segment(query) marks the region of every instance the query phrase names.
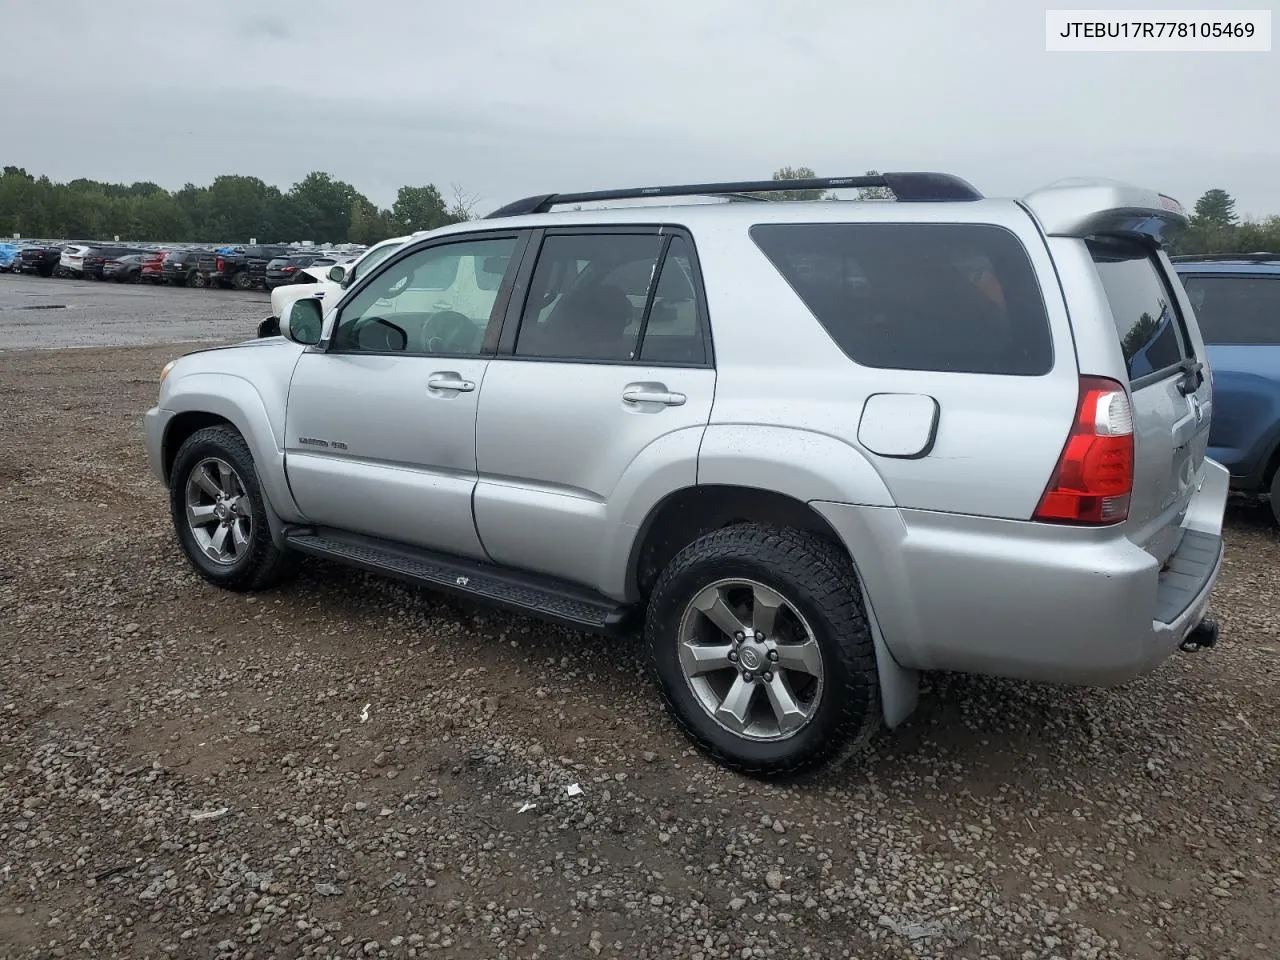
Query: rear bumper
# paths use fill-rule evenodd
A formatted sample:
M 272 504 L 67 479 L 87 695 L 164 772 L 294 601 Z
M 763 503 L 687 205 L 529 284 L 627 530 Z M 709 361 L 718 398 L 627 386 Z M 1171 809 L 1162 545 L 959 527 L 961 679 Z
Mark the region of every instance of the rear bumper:
M 1165 660 L 1204 617 L 1222 564 L 1221 530 L 1229 477 L 1223 466 L 1206 459 L 1201 485 L 1185 517 L 1183 543 L 1162 571 L 1151 555 L 1113 530 L 1093 530 L 931 512 L 813 502 L 850 549 L 888 648 L 903 667 L 946 670 L 1049 682 L 1112 686 L 1148 673 Z

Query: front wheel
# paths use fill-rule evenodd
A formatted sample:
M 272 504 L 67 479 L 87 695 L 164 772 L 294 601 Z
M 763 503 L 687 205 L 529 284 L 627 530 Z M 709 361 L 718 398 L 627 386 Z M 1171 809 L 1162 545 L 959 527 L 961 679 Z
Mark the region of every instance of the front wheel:
M 201 273 L 197 271 L 191 273 L 187 279 L 186 286 L 194 288 L 201 289 L 206 287 L 208 282 L 206 277 Z
M 757 524 L 737 524 L 710 533 L 684 548 L 663 571 L 650 599 L 645 626 L 646 646 L 655 681 L 672 714 L 697 746 L 715 760 L 742 773 L 763 778 L 794 775 L 846 757 L 868 740 L 881 723 L 874 647 L 862 608 L 860 590 L 849 560 L 832 543 L 811 533 Z
M 232 286 L 236 289 L 242 291 L 246 291 L 251 289 L 253 285 L 252 276 L 246 271 L 242 271 L 235 274 L 232 279 Z
M 264 501 L 251 454 L 242 436 L 231 426 L 212 426 L 197 431 L 182 444 L 175 458 L 170 477 L 170 503 L 172 519 L 182 547 L 190 562 L 205 579 L 224 588 L 239 591 L 264 589 L 284 580 L 296 569 L 297 555 L 278 549 L 272 541 L 266 515 Z

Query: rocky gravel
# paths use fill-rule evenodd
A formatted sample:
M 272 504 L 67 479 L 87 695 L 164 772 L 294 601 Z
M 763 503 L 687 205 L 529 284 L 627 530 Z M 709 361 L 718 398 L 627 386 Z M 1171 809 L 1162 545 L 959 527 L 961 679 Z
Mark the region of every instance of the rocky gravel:
M 903 729 L 879 737 L 865 763 L 799 782 L 770 786 L 728 773 L 691 751 L 660 708 L 633 647 L 473 608 L 317 561 L 283 589 L 250 597 L 220 592 L 194 576 L 174 543 L 163 489 L 147 474 L 139 427 L 161 364 L 192 346 L 0 353 L 0 957 L 711 958 L 1257 958 L 1280 956 L 1280 708 L 1280 536 L 1260 505 L 1232 504 L 1227 567 L 1214 603 L 1224 630 L 1216 650 L 1175 657 L 1153 675 L 1116 691 L 1086 690 L 930 675 L 920 710 Z

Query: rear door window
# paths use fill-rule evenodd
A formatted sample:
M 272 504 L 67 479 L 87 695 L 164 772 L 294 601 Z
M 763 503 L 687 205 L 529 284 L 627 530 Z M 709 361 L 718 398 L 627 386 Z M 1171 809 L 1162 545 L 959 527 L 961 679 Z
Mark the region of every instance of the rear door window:
M 1131 382 L 1173 371 L 1190 355 L 1183 319 L 1157 259 L 1149 248 L 1139 243 L 1114 240 L 1090 240 L 1088 246 L 1108 301 Z
M 1045 306 L 1032 263 L 1017 236 L 1000 226 L 984 224 L 844 223 L 840 224 L 757 224 L 749 230 L 753 240 L 842 350 L 851 360 L 868 367 L 963 373 L 1032 376 L 1047 374 L 1053 367 L 1052 339 Z
M 1184 276 L 1183 281 L 1204 341 L 1208 344 L 1280 345 L 1280 276 L 1240 275 L 1210 275 Z

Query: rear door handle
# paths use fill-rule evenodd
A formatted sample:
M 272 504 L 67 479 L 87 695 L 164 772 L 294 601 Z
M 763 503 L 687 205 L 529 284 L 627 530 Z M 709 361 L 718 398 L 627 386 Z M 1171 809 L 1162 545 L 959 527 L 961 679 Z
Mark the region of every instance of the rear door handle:
M 428 388 L 432 390 L 466 392 L 471 392 L 476 388 L 473 381 L 461 379 L 455 374 L 443 373 L 432 375 L 427 382 Z
M 687 399 L 686 395 L 682 393 L 659 390 L 636 388 L 631 388 L 624 391 L 622 396 L 624 401 L 631 404 L 646 403 L 657 403 L 669 406 L 676 406 L 683 405 Z

